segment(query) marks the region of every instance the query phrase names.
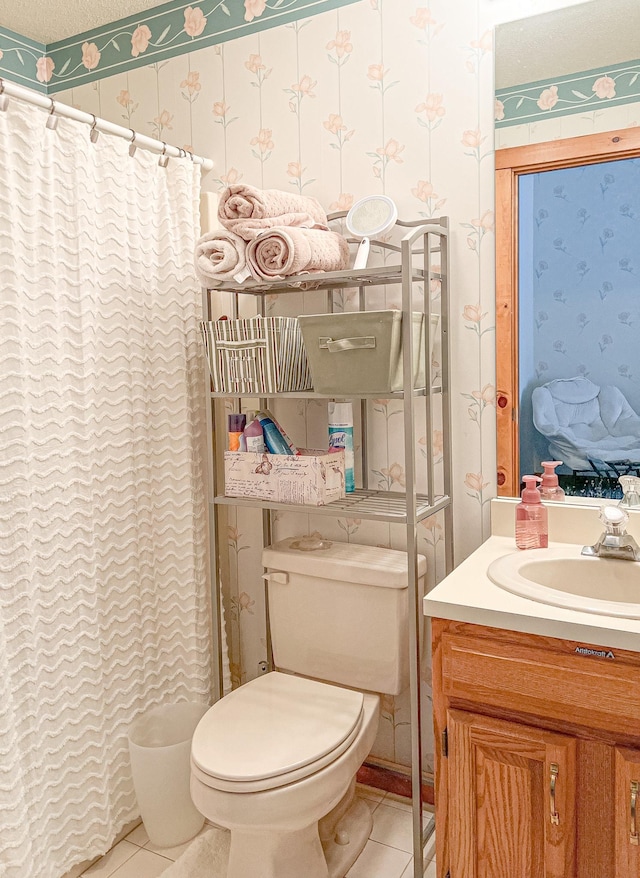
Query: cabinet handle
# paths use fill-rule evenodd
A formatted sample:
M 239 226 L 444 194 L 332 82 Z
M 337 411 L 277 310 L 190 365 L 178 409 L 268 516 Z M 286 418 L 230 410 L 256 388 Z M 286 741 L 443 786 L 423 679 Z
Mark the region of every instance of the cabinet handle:
M 637 846 L 639 843 L 639 839 L 637 825 L 637 803 L 639 787 L 640 787 L 638 781 L 631 781 L 630 786 L 630 843 Z
M 556 804 L 555 800 L 556 790 L 556 783 L 559 772 L 559 767 L 557 763 L 551 763 L 550 770 L 550 819 L 552 825 L 559 825 L 559 816 L 556 810 Z

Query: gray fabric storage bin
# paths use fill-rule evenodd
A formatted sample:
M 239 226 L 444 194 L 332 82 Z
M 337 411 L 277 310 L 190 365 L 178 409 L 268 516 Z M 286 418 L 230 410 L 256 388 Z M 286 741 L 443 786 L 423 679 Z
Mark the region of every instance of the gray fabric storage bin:
M 345 396 L 352 394 L 393 392 L 403 390 L 402 369 L 402 312 L 395 310 L 384 310 L 312 315 L 300 315 L 299 319 L 315 392 Z M 425 351 L 424 313 L 413 312 L 413 386 L 419 388 L 425 385 L 424 355 Z

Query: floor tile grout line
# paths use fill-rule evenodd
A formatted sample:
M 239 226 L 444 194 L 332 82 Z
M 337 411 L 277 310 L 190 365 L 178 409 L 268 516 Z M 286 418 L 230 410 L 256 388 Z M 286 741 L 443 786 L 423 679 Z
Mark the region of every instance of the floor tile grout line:
M 124 860 L 120 864 L 103 876 L 103 878 L 111 878 L 115 871 L 135 856 L 140 848 L 131 842 L 129 843 L 138 849 L 135 850 Z M 79 877 L 80 878 L 88 873 L 90 869 L 102 862 L 102 860 L 118 845 L 115 845 L 111 848 L 97 860 L 89 866 L 87 868 Z M 127 839 L 125 838 L 116 844 L 119 844 Z

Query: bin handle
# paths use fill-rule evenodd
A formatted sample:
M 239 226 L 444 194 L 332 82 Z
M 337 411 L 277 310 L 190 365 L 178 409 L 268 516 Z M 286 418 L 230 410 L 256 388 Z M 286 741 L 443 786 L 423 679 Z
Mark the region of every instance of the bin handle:
M 223 349 L 239 349 L 244 347 L 261 346 L 267 346 L 267 340 L 263 338 L 255 338 L 257 339 L 233 340 L 216 340 L 215 343 L 216 347 Z
M 374 349 L 376 346 L 376 337 L 361 337 L 345 338 L 334 340 L 329 337 L 319 337 L 319 348 L 328 350 L 331 353 L 351 350 L 366 349 Z

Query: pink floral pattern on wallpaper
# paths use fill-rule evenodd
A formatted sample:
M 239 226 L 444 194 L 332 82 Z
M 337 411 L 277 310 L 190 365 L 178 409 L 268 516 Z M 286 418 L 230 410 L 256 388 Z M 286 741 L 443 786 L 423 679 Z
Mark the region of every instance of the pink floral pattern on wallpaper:
M 480 337 L 487 332 L 496 330 L 494 326 L 482 327 L 482 323 L 488 315 L 488 311 L 483 311 L 480 302 L 476 304 L 469 304 L 465 305 L 462 314 L 463 319 L 466 321 L 465 328 L 469 329 L 475 333 Z
M 262 128 L 257 135 L 251 138 L 249 142 L 251 146 L 256 147 L 258 151 L 252 149 L 252 154 L 262 162 L 268 160 L 275 145 L 272 136 L 272 129 L 268 129 Z
M 578 110 L 594 110 L 608 103 L 623 104 L 637 104 L 640 99 L 640 63 L 635 61 L 616 64 L 609 70 L 598 74 L 591 71 L 570 74 L 544 86 L 541 91 L 539 84 L 525 84 L 519 87 L 502 89 L 497 93 L 495 121 L 501 123 L 498 127 L 535 121 L 547 114 L 564 117 Z M 589 133 L 594 127 L 595 117 L 591 117 L 591 125 L 572 125 L 577 133 Z M 599 127 L 605 122 L 605 131 L 621 127 L 619 119 L 612 119 L 609 126 L 601 116 Z M 527 138 L 519 138 L 514 142 L 513 136 L 509 136 L 509 146 L 529 142 Z M 636 126 L 636 120 L 627 123 Z M 585 114 L 583 121 L 588 120 Z
M 340 193 L 336 201 L 332 202 L 329 207 L 333 211 L 348 211 L 352 206 L 354 202 L 354 197 L 352 193 Z
M 82 45 L 82 65 L 88 70 L 93 70 L 98 66 L 101 57 L 101 53 L 95 43 L 84 42 Z
M 543 90 L 537 102 L 538 107 L 542 110 L 548 110 L 553 108 L 558 103 L 558 87 L 554 85 Z
M 255 82 L 252 82 L 251 85 L 259 88 L 270 75 L 273 69 L 267 69 L 259 54 L 251 54 L 248 59 L 244 64 L 245 68 L 255 75 Z
M 185 78 L 180 83 L 180 88 L 182 91 L 182 97 L 192 103 L 197 99 L 202 88 L 202 84 L 200 80 L 200 75 L 199 71 L 190 71 Z
M 613 98 L 616 94 L 616 87 L 615 80 L 608 76 L 603 76 L 596 80 L 593 85 L 592 90 L 600 99 Z
M 247 22 L 251 22 L 254 18 L 259 17 L 264 13 L 266 6 L 266 0 L 244 0 L 245 11 L 245 15 L 244 17 Z
M 486 488 L 489 487 L 490 483 L 481 472 L 467 472 L 464 482 L 465 486 L 469 489 L 468 494 L 481 505 L 488 502 L 490 498 L 483 497 Z
M 53 59 L 49 57 L 43 56 L 36 60 L 36 76 L 37 80 L 44 83 L 48 83 L 51 79 L 55 65 Z M 0 53 L 0 58 L 2 57 Z
M 441 122 L 446 113 L 446 110 L 443 104 L 443 98 L 442 94 L 432 93 L 426 96 L 425 100 L 416 106 L 415 111 L 418 115 L 418 122 L 419 124 L 432 130 L 436 128 Z M 425 119 L 419 117 L 424 113 Z
M 131 54 L 134 58 L 147 51 L 151 37 L 151 31 L 147 25 L 141 25 L 134 31 L 131 37 Z
M 328 57 L 331 62 L 340 66 L 348 60 L 353 50 L 353 45 L 351 41 L 351 32 L 348 30 L 338 30 L 336 34 L 335 38 L 327 43 L 325 48 L 328 50 Z
M 140 104 L 134 100 L 128 89 L 122 89 L 116 98 L 117 103 L 123 108 L 124 112 L 121 117 L 129 123 L 131 122 L 131 118 Z
M 188 6 L 184 12 L 184 30 L 187 35 L 193 38 L 202 35 L 207 23 L 207 18 L 200 7 L 194 7 Z
M 428 218 L 432 217 L 443 208 L 447 200 L 446 198 L 441 198 L 435 190 L 433 185 L 430 181 L 424 180 L 418 180 L 416 186 L 411 189 L 411 194 L 427 208 L 418 211 L 419 215 Z
M 444 22 L 439 22 L 434 18 L 430 9 L 426 7 L 420 7 L 416 9 L 415 14 L 409 17 L 410 23 L 419 30 L 424 31 L 425 38 L 420 40 L 422 45 L 426 45 L 430 38 L 437 35 L 444 27 Z

